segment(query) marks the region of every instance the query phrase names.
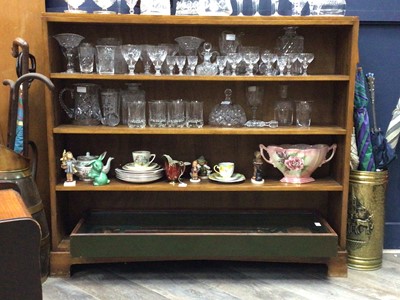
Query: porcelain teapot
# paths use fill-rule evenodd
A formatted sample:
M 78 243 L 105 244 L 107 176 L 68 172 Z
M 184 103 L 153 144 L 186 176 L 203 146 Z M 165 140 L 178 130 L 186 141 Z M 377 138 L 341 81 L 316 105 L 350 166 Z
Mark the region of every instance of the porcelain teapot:
M 179 182 L 180 178 L 183 174 L 185 172 L 186 166 L 190 165 L 190 163 L 189 162 L 185 162 L 172 159 L 169 155 L 165 154 L 163 156 L 166 160 L 165 159 L 164 169 L 166 173 L 167 177 L 171 184 L 175 184 Z
M 86 152 L 86 155 L 78 156 L 75 165 L 77 172 L 76 174 L 80 180 L 85 181 L 92 181 L 92 178 L 89 177 L 89 173 L 92 167 L 92 163 L 101 157 L 103 157 L 104 158 L 107 152 L 103 152 L 100 156 L 98 155 L 91 155 L 90 152 Z M 102 167 L 102 172 L 105 174 L 109 173 L 111 162 L 114 158 L 110 156 L 107 160 L 106 164 Z

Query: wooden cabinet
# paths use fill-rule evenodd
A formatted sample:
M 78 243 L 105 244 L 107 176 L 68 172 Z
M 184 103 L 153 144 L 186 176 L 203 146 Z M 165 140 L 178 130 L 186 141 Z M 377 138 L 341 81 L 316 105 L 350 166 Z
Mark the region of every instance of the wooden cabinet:
M 101 15 L 72 15 L 53 13 L 43 13 L 43 20 L 46 50 L 49 58 L 48 75 L 57 87 L 56 96 L 47 95 L 46 100 L 49 152 L 52 229 L 51 274 L 68 274 L 71 264 L 172 259 L 228 259 L 322 263 L 328 265 L 328 274 L 335 276 L 346 276 L 346 231 L 350 146 L 352 127 L 354 82 L 357 59 L 358 21 L 357 17 L 217 17 Z M 242 43 L 273 49 L 277 37 L 283 34 L 283 26 L 298 26 L 298 33 L 305 37 L 305 51 L 315 53 L 315 59 L 309 68 L 309 76 L 168 76 L 115 74 L 111 75 L 63 73 L 65 64 L 59 47 L 52 35 L 67 32 L 82 34 L 91 44 L 101 37 L 119 37 L 124 43 L 145 44 L 172 43 L 176 37 L 188 35 L 198 36 L 217 46 L 220 33 L 227 30 L 237 33 L 244 33 Z M 211 109 L 223 99 L 226 87 L 233 89 L 233 101 L 242 105 L 250 117 L 250 111 L 245 100 L 245 88 L 250 85 L 262 85 L 266 88 L 262 110 L 263 120 L 273 119 L 273 105 L 278 98 L 279 84 L 289 84 L 289 98 L 313 100 L 313 118 L 311 128 L 290 127 L 268 128 L 218 128 L 207 126 L 203 128 L 154 128 L 132 129 L 120 124 L 116 127 L 72 125 L 58 104 L 57 93 L 63 88 L 77 82 L 95 82 L 104 87 L 122 88 L 127 82 L 140 82 L 148 99 L 182 99 L 204 101 L 204 113 L 206 124 Z M 304 184 L 286 184 L 279 181 L 282 175 L 270 165 L 264 165 L 265 184 L 255 186 L 248 180 L 239 184 L 218 184 L 205 180 L 198 184 L 190 184 L 185 188 L 171 185 L 164 180 L 147 184 L 130 184 L 116 180 L 113 168 L 131 161 L 131 151 L 147 149 L 156 154 L 158 162 L 162 163 L 162 154 L 168 154 L 179 160 L 191 161 L 203 154 L 212 166 L 221 161 L 234 161 L 238 172 L 251 178 L 253 154 L 261 143 L 265 145 L 292 143 L 335 143 L 339 146 L 333 159 L 314 172 L 315 182 Z M 141 239 L 135 239 L 128 233 L 127 243 L 142 243 L 148 247 L 159 247 L 158 255 L 138 255 L 118 251 L 98 256 L 95 249 L 71 255 L 71 233 L 78 234 L 81 227 L 75 228 L 87 211 L 92 209 L 102 211 L 158 212 L 162 215 L 184 214 L 178 232 L 170 233 L 186 237 L 182 239 L 164 239 L 152 232 L 141 232 Z M 205 212 L 212 214 L 230 212 L 231 216 L 223 219 L 235 228 L 235 213 L 241 213 L 237 220 L 242 220 L 246 214 L 282 211 L 301 214 L 305 211 L 315 211 L 327 231 L 330 248 L 332 250 L 332 235 L 336 237 L 333 250 L 318 256 L 315 249 L 320 234 L 299 234 L 306 239 L 292 242 L 303 246 L 294 251 L 287 251 L 296 234 L 279 234 L 281 239 L 289 238 L 288 242 L 274 243 L 273 232 L 248 241 L 243 237 L 251 235 L 257 224 L 247 231 L 246 227 L 225 232 L 227 227 L 209 226 L 207 230 L 185 230 Z M 97 155 L 106 150 L 114 159 L 110 173 L 111 183 L 105 186 L 97 186 L 78 181 L 76 187 L 64 187 L 63 182 L 65 177 L 59 163 L 63 149 L 71 150 L 77 156 L 89 151 Z M 235 235 L 242 244 L 249 242 L 249 248 L 231 255 L 224 245 L 235 247 Z M 219 240 L 218 251 L 197 251 L 205 245 L 211 249 Z M 124 239 L 118 239 L 117 247 L 123 247 Z M 114 241 L 112 234 L 102 236 Z M 183 254 L 181 247 L 192 253 Z M 178 249 L 175 256 L 170 247 Z M 153 224 L 165 224 L 156 220 Z M 217 224 L 214 219 L 208 224 Z

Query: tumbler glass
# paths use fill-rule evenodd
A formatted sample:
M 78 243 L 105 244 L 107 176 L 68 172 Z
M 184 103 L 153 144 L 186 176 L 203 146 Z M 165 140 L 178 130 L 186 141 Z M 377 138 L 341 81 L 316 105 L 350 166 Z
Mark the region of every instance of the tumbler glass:
M 312 108 L 311 101 L 296 101 L 296 122 L 297 126 L 304 127 L 310 127 L 311 123 L 311 118 Z
M 186 126 L 190 128 L 200 128 L 204 126 L 203 111 L 203 102 L 199 101 L 191 101 L 186 103 Z
M 97 45 L 96 47 L 97 51 L 98 63 L 98 73 L 101 74 L 114 74 L 115 69 L 114 68 L 115 56 L 116 46 L 106 45 Z
M 144 128 L 146 125 L 146 102 L 142 100 L 134 100 L 130 102 L 127 102 L 128 116 L 128 127 L 131 128 Z
M 80 67 L 80 71 L 83 73 L 92 73 L 94 68 L 94 57 L 95 49 L 92 44 L 88 43 L 83 43 L 79 46 L 78 51 L 79 63 Z
M 101 100 L 103 117 L 101 121 L 103 125 L 110 126 L 116 126 L 118 125 L 120 121 L 119 106 L 119 94 L 117 90 L 113 89 L 106 89 L 101 91 Z
M 170 127 L 184 127 L 185 125 L 186 118 L 185 117 L 185 102 L 181 100 L 174 100 L 167 102 L 167 126 Z
M 163 100 L 153 100 L 148 102 L 149 114 L 149 120 L 148 122 L 150 127 L 166 127 L 167 121 L 167 102 Z

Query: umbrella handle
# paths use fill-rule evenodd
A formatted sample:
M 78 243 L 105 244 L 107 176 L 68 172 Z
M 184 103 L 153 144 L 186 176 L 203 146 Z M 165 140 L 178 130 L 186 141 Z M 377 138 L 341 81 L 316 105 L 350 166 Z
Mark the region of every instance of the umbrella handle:
M 376 108 L 375 105 L 375 78 L 373 73 L 368 73 L 364 76 L 366 76 L 369 90 L 371 98 L 372 109 L 373 125 L 373 131 L 375 132 L 379 132 L 380 130 L 377 126 Z

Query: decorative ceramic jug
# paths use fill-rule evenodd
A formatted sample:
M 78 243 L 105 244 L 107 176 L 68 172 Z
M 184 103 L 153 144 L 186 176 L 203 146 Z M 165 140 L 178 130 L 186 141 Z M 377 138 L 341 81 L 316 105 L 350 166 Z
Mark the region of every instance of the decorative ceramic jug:
M 284 177 L 279 181 L 289 183 L 308 183 L 316 180 L 310 176 L 317 168 L 330 161 L 334 156 L 337 146 L 335 143 L 330 146 L 323 144 L 310 145 L 304 144 L 297 144 L 291 145 L 287 144 L 278 146 L 273 145 L 265 147 L 262 143 L 259 146 L 261 155 L 265 161 L 281 171 Z M 265 158 L 263 151 L 267 151 L 269 155 L 269 159 Z M 326 156 L 329 151 L 332 151 L 330 157 L 326 159 Z
M 190 163 L 181 161 L 174 160 L 168 155 L 165 154 L 163 155 L 166 159 L 164 166 L 165 174 L 166 172 L 167 177 L 171 184 L 176 184 L 185 171 L 187 165 L 190 165 Z

